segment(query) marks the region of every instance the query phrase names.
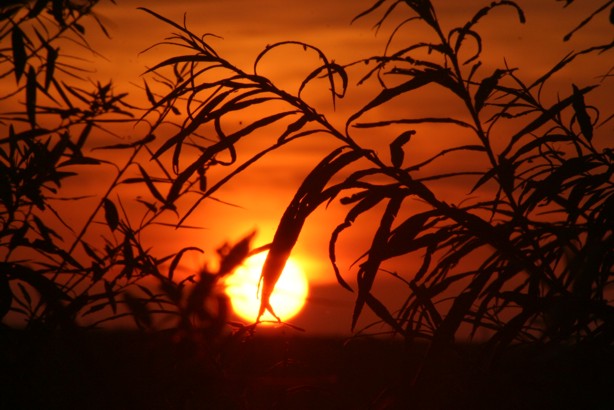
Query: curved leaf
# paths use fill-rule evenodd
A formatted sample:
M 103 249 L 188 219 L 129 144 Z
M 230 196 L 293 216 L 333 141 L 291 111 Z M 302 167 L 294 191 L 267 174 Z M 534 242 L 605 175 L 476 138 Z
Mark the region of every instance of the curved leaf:
M 115 231 L 117 229 L 119 222 L 119 215 L 116 207 L 114 203 L 108 198 L 104 198 L 103 203 L 105 214 L 105 219 L 111 231 Z
M 27 58 L 25 42 L 28 39 L 18 26 L 13 26 L 11 32 L 12 50 L 14 66 L 14 70 L 17 83 L 25 71 L 26 61 L 27 63 Z
M 291 202 L 285 211 L 279 223 L 262 270 L 261 302 L 258 319 L 267 311 L 276 316 L 270 303 L 270 297 L 294 246 L 299 236 L 306 218 L 322 203 L 329 199 L 329 195 L 322 192 L 328 182 L 337 172 L 363 156 L 363 152 L 352 150 L 347 152 L 347 147 L 342 147 L 335 150 L 328 155 L 313 169 L 300 186 Z

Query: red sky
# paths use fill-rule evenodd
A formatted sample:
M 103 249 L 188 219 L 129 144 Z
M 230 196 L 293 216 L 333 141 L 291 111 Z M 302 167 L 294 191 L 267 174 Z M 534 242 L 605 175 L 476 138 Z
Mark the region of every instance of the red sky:
M 395 21 L 405 17 L 395 17 L 376 34 L 371 28 L 382 11 L 349 24 L 353 18 L 372 4 L 373 0 L 311 1 L 274 0 L 188 0 L 163 1 L 117 0 L 117 6 L 103 0 L 96 11 L 113 37 L 110 41 L 99 35 L 91 44 L 105 59 L 88 55 L 95 70 L 89 77 L 105 81 L 111 78 L 118 88 L 134 93 L 137 103 L 143 94 L 137 87 L 143 84 L 142 74 L 147 66 L 153 65 L 172 53 L 168 48 L 160 48 L 141 54 L 143 50 L 166 37 L 170 32 L 168 27 L 135 7 L 145 6 L 175 21 L 181 21 L 185 12 L 188 26 L 195 33 L 213 33 L 224 38 L 210 40 L 219 52 L 242 68 L 249 69 L 256 55 L 268 44 L 289 39 L 302 41 L 319 47 L 332 59 L 341 64 L 382 53 Z M 190 256 L 183 259 L 198 269 L 224 240 L 236 240 L 253 229 L 259 229 L 256 245 L 268 243 L 271 239 L 277 222 L 297 185 L 316 162 L 333 148 L 325 138 L 312 138 L 275 155 L 227 186 L 215 196 L 241 206 L 233 207 L 211 201 L 205 203 L 186 223 L 205 228 L 198 231 L 164 233 L 164 239 L 152 237 L 153 246 L 164 254 L 194 244 L 206 250 L 205 257 Z M 526 11 L 527 23 L 520 25 L 512 8 L 500 7 L 476 27 L 484 39 L 485 74 L 502 65 L 504 57 L 510 66 L 520 67 L 519 75 L 528 82 L 538 77 L 568 52 L 609 38 L 602 33 L 612 30 L 604 14 L 565 44 L 561 38 L 602 2 L 596 0 L 575 2 L 567 8 L 553 0 L 527 0 L 516 2 Z M 326 255 L 330 233 L 341 217 L 337 206 L 316 212 L 309 220 L 294 253 L 306 270 L 312 285 L 323 289 L 312 289 L 313 301 L 295 322 L 313 332 L 348 332 L 353 295 L 337 286 Z M 263 73 L 269 74 L 281 86 L 294 91 L 307 72 L 305 64 L 317 65 L 317 60 L 298 48 L 272 54 Z M 336 113 L 315 87 L 308 95 L 309 100 L 342 127 L 346 118 L 376 94 L 370 85 L 355 87 L 361 72 L 359 68 L 350 70 L 350 87 L 346 99 L 338 103 Z M 441 95 L 434 92 L 402 105 L 389 107 L 375 115 L 399 118 L 409 112 L 416 115 L 444 110 L 449 115 L 463 115 L 459 108 L 448 104 Z M 565 94 L 570 90 L 572 81 L 581 86 L 596 82 L 595 76 L 608 71 L 608 60 L 600 63 L 583 62 L 578 69 L 566 71 L 551 90 L 543 90 L 555 99 L 558 85 Z M 489 4 L 490 0 L 453 1 L 449 0 L 433 0 L 439 17 L 448 26 L 466 21 L 482 5 Z M 358 223 L 352 233 L 342 238 L 340 253 L 342 265 L 347 268 L 369 246 L 369 223 Z M 415 157 L 426 155 L 447 138 L 445 129 L 424 129 L 413 148 Z M 408 25 L 392 45 L 419 40 L 422 35 L 418 25 Z M 403 289 L 394 281 L 383 281 L 381 292 L 388 293 L 391 299 L 402 297 Z M 374 148 L 387 149 L 386 135 L 364 135 L 364 143 Z M 461 200 L 466 191 L 448 186 L 451 197 Z M 346 273 L 348 280 L 356 273 L 352 270 Z M 127 137 L 138 132 L 125 131 Z M 461 163 L 449 163 L 453 168 Z

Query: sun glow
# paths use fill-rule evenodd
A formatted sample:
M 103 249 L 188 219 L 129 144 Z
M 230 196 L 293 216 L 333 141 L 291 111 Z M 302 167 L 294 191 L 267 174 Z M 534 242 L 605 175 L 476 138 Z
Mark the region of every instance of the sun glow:
M 260 298 L 258 286 L 262 267 L 266 258 L 266 253 L 260 253 L 248 259 L 231 275 L 225 280 L 225 290 L 230 299 L 233 310 L 240 318 L 254 322 L 256 320 L 260 305 Z M 290 258 L 287 262 L 283 272 L 276 285 L 270 300 L 272 308 L 282 321 L 286 321 L 300 312 L 304 305 L 308 294 L 308 283 L 305 275 L 296 261 Z M 276 319 L 267 311 L 260 319 L 266 321 Z

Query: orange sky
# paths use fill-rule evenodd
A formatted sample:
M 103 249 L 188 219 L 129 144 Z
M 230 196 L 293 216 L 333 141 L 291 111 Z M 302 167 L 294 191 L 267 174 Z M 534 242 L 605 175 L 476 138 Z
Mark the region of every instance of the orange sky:
M 382 52 L 393 24 L 389 22 L 377 35 L 370 29 L 376 20 L 372 15 L 350 24 L 351 19 L 371 5 L 373 0 L 326 1 L 256 0 L 185 0 L 165 1 L 117 0 L 117 6 L 105 1 L 96 9 L 112 36 L 111 40 L 98 36 L 92 42 L 93 47 L 105 57 L 88 56 L 95 70 L 89 77 L 105 81 L 111 78 L 118 88 L 133 92 L 135 103 L 140 101 L 143 70 L 173 53 L 167 48 L 138 53 L 170 34 L 170 29 L 135 7 L 143 5 L 178 22 L 186 12 L 188 27 L 195 33 L 213 33 L 224 38 L 210 41 L 218 51 L 239 66 L 248 70 L 255 56 L 268 44 L 289 39 L 310 43 L 319 47 L 332 59 L 342 64 Z M 197 269 L 223 241 L 237 239 L 253 229 L 259 229 L 256 246 L 268 243 L 271 239 L 277 222 L 297 186 L 308 171 L 332 147 L 326 138 L 316 137 L 284 150 L 249 171 L 217 193 L 216 197 L 241 206 L 233 207 L 211 201 L 205 203 L 186 223 L 205 228 L 198 231 L 165 233 L 163 242 L 152 237 L 153 246 L 165 254 L 186 246 L 195 245 L 208 251 L 204 257 L 188 256 L 184 259 Z M 604 14 L 565 44 L 561 38 L 596 7 L 601 1 L 578 1 L 565 9 L 555 0 L 526 0 L 517 2 L 527 13 L 527 25 L 519 24 L 512 9 L 503 7 L 496 10 L 477 27 L 483 37 L 485 63 L 501 65 L 504 57 L 509 65 L 522 68 L 518 74 L 528 82 L 536 78 L 570 50 L 578 50 L 596 41 L 610 26 Z M 348 332 L 353 295 L 335 286 L 335 279 L 326 257 L 330 232 L 340 220 L 339 207 L 333 206 L 329 211 L 319 210 L 309 220 L 293 254 L 304 264 L 313 286 L 330 286 L 312 292 L 313 302 L 295 322 L 313 332 Z M 295 89 L 309 69 L 304 67 L 306 61 L 314 67 L 318 60 L 306 58 L 304 52 L 299 48 L 271 55 L 263 73 L 271 75 L 282 88 Z M 342 127 L 346 118 L 375 95 L 376 90 L 368 85 L 359 88 L 355 86 L 363 67 L 350 70 L 350 89 L 345 100 L 338 103 L 337 112 L 315 89 L 307 94 L 310 101 Z M 460 108 L 446 103 L 442 96 L 433 91 L 402 105 L 398 104 L 370 114 L 396 118 L 404 115 L 437 112 L 462 116 Z M 432 0 L 443 23 L 457 24 L 471 17 L 480 5 L 489 4 L 489 0 L 454 1 L 450 0 Z M 354 230 L 342 238 L 340 254 L 342 264 L 346 267 L 370 244 L 370 225 L 359 222 Z M 596 82 L 595 76 L 608 71 L 608 60 L 600 63 L 584 63 L 559 79 L 564 94 L 570 90 L 572 80 L 580 85 Z M 448 129 L 423 129 L 412 148 L 412 158 L 424 157 L 446 139 Z M 384 135 L 356 133 L 363 142 L 374 149 L 386 150 L 389 140 Z M 421 34 L 414 24 L 400 34 L 404 42 L 419 39 Z M 381 283 L 382 292 L 403 293 L 395 282 Z M 460 200 L 466 192 L 450 186 L 451 196 Z M 546 90 L 556 98 L 556 89 Z M 137 133 L 126 129 L 125 136 Z M 353 270 L 345 276 L 351 281 Z M 486 66 L 483 73 L 493 71 Z M 450 162 L 451 167 L 463 164 Z

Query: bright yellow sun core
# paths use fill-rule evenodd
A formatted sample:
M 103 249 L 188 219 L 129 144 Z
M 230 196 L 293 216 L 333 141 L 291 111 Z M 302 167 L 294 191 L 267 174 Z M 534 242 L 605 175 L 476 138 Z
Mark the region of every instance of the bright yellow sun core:
M 266 258 L 266 253 L 260 253 L 249 258 L 231 275 L 225 280 L 225 290 L 230 299 L 233 310 L 242 319 L 254 322 L 257 318 L 260 305 L 260 298 L 258 287 L 262 267 Z M 308 283 L 305 275 L 295 260 L 290 258 L 287 262 L 283 272 L 279 279 L 271 296 L 270 303 L 277 316 L 283 321 L 287 321 L 298 313 L 305 303 L 308 293 Z M 277 320 L 267 311 L 260 320 Z

